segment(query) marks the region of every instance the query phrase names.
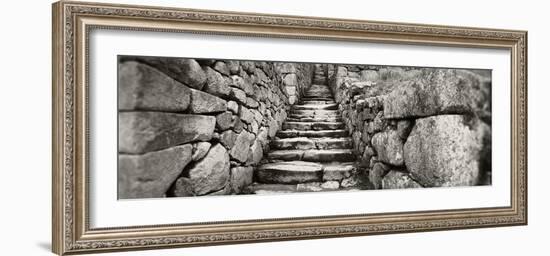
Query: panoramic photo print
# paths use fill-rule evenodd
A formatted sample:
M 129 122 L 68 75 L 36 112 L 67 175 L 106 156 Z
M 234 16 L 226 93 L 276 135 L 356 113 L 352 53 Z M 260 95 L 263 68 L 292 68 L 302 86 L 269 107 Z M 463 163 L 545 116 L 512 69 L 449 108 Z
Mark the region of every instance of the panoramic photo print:
M 132 56 L 118 56 L 118 199 L 265 194 L 392 189 L 421 189 L 428 188 L 491 185 L 491 95 L 492 77 L 491 70 L 393 66 L 210 59 Z

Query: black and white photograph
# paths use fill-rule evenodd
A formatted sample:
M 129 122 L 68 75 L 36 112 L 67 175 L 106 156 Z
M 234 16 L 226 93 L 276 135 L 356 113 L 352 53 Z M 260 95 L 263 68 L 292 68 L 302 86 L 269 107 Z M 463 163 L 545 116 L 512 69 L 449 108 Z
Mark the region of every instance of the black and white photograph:
M 430 188 L 491 185 L 491 91 L 492 81 L 491 70 L 430 67 L 386 66 L 366 64 L 342 64 L 140 56 L 118 56 L 118 199 L 127 199 L 232 195 L 254 195 L 305 192 L 328 192 L 389 189 L 426 189 Z

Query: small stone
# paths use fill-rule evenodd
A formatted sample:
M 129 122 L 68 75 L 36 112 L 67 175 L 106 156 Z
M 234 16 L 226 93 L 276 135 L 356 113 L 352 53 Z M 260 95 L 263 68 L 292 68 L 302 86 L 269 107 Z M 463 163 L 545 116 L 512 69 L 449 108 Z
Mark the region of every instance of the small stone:
M 232 75 L 236 75 L 240 73 L 240 62 L 238 61 L 232 60 L 228 60 L 230 61 L 226 61 L 227 67 L 229 68 L 230 72 Z
M 246 104 L 246 94 L 243 90 L 236 88 L 231 88 L 230 97 L 230 98 L 239 102 L 243 104 Z
M 346 188 L 354 187 L 358 185 L 359 181 L 355 177 L 351 177 L 349 178 L 343 179 L 340 184 L 341 187 Z
M 254 119 L 254 115 L 253 114 L 249 109 L 245 107 L 241 107 L 240 112 L 240 116 L 239 114 L 240 119 L 248 124 L 251 124 Z
M 206 156 L 195 164 L 188 172 L 189 181 L 193 187 L 194 194 L 199 195 L 203 195 L 211 192 L 220 190 L 224 188 L 228 182 L 230 177 L 229 168 L 230 166 L 229 157 L 225 148 L 221 144 L 217 144 L 212 147 Z
M 220 97 L 227 97 L 230 93 L 231 89 L 229 86 L 229 82 L 219 73 L 215 71 L 211 68 L 209 67 L 204 68 L 207 77 L 207 81 L 204 87 L 204 91 L 210 94 Z
M 195 90 L 191 90 L 191 99 L 190 112 L 199 114 L 210 113 L 214 113 L 226 111 L 227 108 L 226 101 L 222 99 L 207 93 L 201 91 Z
M 376 163 L 373 168 L 369 171 L 369 179 L 370 181 L 373 185 L 375 189 L 381 189 L 382 187 L 382 180 L 383 178 L 389 170 L 389 167 L 381 163 Z
M 201 159 L 207 154 L 209 149 L 210 149 L 211 145 L 209 142 L 197 142 L 199 143 L 195 143 L 193 147 L 193 153 L 192 157 L 193 161 L 197 161 Z
M 382 189 L 395 189 L 416 188 L 422 188 L 422 186 L 421 186 L 409 177 L 406 173 L 395 171 L 391 171 L 387 174 L 386 174 L 382 180 L 381 185 Z
M 321 188 L 329 190 L 336 190 L 338 189 L 340 185 L 338 181 L 327 181 L 321 184 Z
M 262 146 L 259 140 L 255 140 L 251 147 L 250 146 L 249 155 L 247 161 L 248 164 L 255 165 L 257 164 L 262 160 L 263 156 L 263 151 Z
M 241 133 L 244 129 L 245 124 L 241 120 L 238 116 L 232 116 L 233 128 L 233 130 L 237 133 Z
M 230 75 L 230 71 L 226 64 L 222 61 L 217 61 L 214 65 L 214 69 L 224 75 L 228 76 Z
M 247 97 L 245 105 L 250 108 L 258 108 L 259 104 L 257 101 L 249 97 Z
M 400 166 L 404 164 L 403 142 L 395 130 L 390 130 L 375 134 L 372 139 L 372 144 L 378 156 L 378 160 L 395 166 Z
M 246 187 L 253 183 L 253 173 L 254 169 L 251 167 L 233 167 L 235 168 L 231 168 L 231 174 L 230 185 L 233 192 L 233 193 L 238 194 Z
M 220 138 L 220 143 L 226 147 L 227 149 L 231 149 L 233 146 L 237 137 L 237 134 L 232 130 L 228 130 L 221 133 Z
M 230 152 L 230 156 L 234 159 L 239 161 L 239 162 L 245 163 L 248 157 L 249 148 L 253 139 L 254 139 L 254 135 L 246 131 L 242 131 L 237 137 L 235 143 Z
M 296 74 L 288 74 L 284 77 L 283 81 L 286 86 L 297 86 L 298 82 Z
M 227 104 L 227 109 L 231 111 L 234 114 L 238 114 L 239 110 L 239 105 L 234 101 L 229 101 Z
M 231 112 L 223 112 L 225 113 L 218 114 L 216 117 L 216 126 L 220 131 L 224 131 L 232 127 L 233 123 L 232 122 L 232 116 Z

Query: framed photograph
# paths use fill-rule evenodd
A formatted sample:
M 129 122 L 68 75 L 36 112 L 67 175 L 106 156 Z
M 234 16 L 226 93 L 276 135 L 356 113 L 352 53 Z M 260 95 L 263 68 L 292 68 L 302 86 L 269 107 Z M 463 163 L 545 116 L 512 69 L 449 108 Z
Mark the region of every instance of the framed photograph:
M 244 13 L 61 1 L 53 5 L 53 252 L 64 254 L 192 246 L 490 227 L 527 224 L 527 32 L 507 30 Z

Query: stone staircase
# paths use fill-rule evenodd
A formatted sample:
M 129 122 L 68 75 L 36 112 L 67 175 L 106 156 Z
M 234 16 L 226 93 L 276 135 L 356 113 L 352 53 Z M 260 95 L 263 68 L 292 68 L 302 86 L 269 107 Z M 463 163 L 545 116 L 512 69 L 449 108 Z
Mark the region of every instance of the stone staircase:
M 255 170 L 254 177 L 255 182 L 247 188 L 247 193 L 255 194 L 301 192 L 341 190 L 348 190 L 357 188 L 358 184 L 355 178 L 356 169 L 354 164 L 355 158 L 352 141 L 348 134 L 331 91 L 327 84 L 326 77 L 320 68 L 316 68 L 313 84 L 301 99 L 300 103 L 293 106 L 281 130 L 277 134 L 275 139 L 271 142 L 270 151 Z

